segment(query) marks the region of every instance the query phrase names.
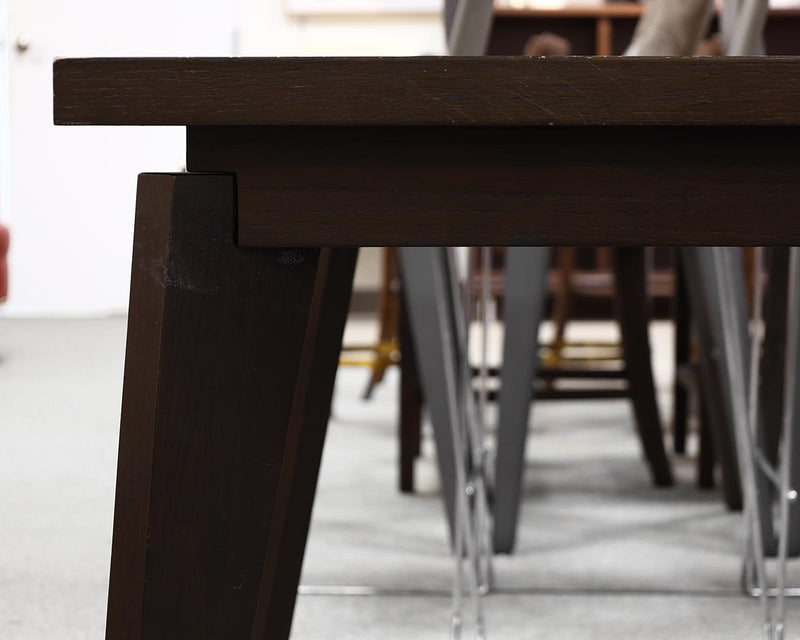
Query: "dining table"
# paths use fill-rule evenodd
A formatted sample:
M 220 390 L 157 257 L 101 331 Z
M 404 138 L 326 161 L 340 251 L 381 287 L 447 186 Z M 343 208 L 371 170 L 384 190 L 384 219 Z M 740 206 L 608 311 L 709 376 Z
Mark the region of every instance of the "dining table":
M 55 125 L 186 126 L 186 173 L 140 173 L 138 180 L 107 621 L 107 639 L 280 640 L 289 637 L 358 249 L 369 246 L 787 246 L 800 244 L 800 59 L 788 57 L 719 58 L 487 57 L 301 58 L 81 58 L 55 60 L 53 69 Z M 92 189 L 92 173 L 85 173 L 85 189 Z

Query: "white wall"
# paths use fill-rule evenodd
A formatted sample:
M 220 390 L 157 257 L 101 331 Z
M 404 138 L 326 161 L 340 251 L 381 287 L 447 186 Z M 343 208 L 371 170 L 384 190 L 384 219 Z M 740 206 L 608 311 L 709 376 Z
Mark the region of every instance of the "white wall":
M 123 311 L 127 306 L 136 174 L 141 171 L 179 171 L 184 163 L 184 129 L 82 128 L 53 127 L 52 120 L 52 58 L 59 56 L 203 55 L 232 55 L 242 13 L 237 2 L 202 0 L 7 0 L 9 13 L 10 167 L 3 167 L 10 187 L 10 203 L 0 215 L 11 230 L 10 287 L 6 315 L 77 315 Z M 24 52 L 15 45 L 23 35 L 31 44 Z
M 247 26 L 244 32 L 243 46 L 248 55 L 281 56 L 376 56 L 409 56 L 427 54 L 438 55 L 446 51 L 440 15 L 436 14 L 401 16 L 318 16 L 296 17 L 288 16 L 281 0 L 249 0 Z M 332 0 L 330 4 L 335 5 L 337 0 Z
M 0 217 L 12 232 L 9 300 L 0 312 L 6 315 L 79 315 L 121 312 L 127 308 L 136 174 L 142 171 L 177 171 L 184 166 L 184 130 L 176 128 L 53 127 L 52 122 L 52 58 L 59 56 L 246 55 L 412 55 L 443 52 L 444 44 L 440 21 L 437 15 L 400 17 L 294 18 L 286 15 L 279 0 L 17 0 L 0 0 L 8 4 L 9 74 L 0 78 L 10 93 L 10 114 L 0 126 L 10 159 L 5 165 L 0 154 L 0 196 Z M 360 268 L 360 282 L 366 286 L 374 285 L 374 269 Z M 14 46 L 21 34 L 30 38 L 30 47 L 22 53 Z

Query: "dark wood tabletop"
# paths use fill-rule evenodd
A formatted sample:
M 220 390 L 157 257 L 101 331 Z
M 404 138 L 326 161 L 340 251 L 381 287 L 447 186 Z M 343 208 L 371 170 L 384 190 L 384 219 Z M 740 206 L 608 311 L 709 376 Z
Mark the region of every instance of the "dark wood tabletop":
M 54 64 L 54 108 L 56 124 L 115 125 L 186 125 L 188 171 L 222 171 L 237 174 L 239 243 L 244 246 L 576 245 L 781 244 L 800 242 L 798 155 L 800 137 L 800 58 L 535 58 L 524 57 L 426 58 L 195 58 L 59 59 Z
M 472 58 L 426 57 L 396 58 L 153 58 L 61 59 L 54 62 L 54 112 L 56 124 L 97 125 L 512 125 L 800 125 L 800 65 L 797 58 L 640 58 L 594 57 L 545 58 L 494 57 Z

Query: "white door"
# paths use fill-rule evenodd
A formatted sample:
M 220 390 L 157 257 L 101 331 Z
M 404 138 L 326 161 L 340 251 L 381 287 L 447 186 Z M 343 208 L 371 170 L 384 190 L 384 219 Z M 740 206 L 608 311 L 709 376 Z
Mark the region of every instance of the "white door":
M 11 231 L 10 281 L 9 299 L 3 312 L 7 315 L 74 315 L 123 311 L 127 308 L 136 177 L 142 171 L 180 171 L 184 165 L 184 132 L 183 128 L 56 127 L 52 123 L 52 62 L 55 57 L 94 56 L 236 55 L 242 0 L 0 0 L 8 4 L 8 76 L 9 112 L 7 126 L 0 129 L 9 153 L 7 166 L 0 165 L 8 195 L 0 215 Z

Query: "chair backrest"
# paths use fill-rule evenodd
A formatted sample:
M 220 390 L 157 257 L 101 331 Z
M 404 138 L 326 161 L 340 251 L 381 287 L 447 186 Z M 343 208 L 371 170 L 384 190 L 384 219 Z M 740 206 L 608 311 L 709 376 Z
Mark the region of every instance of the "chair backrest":
M 721 24 L 723 40 L 723 54 L 730 56 L 741 56 L 764 55 L 765 51 L 763 33 L 768 15 L 768 0 L 725 0 Z
M 632 56 L 667 56 L 692 55 L 696 53 L 698 45 L 707 32 L 714 6 L 714 0 L 650 0 L 636 28 L 633 39 L 625 54 Z M 721 20 L 723 54 L 730 56 L 764 55 L 763 33 L 768 13 L 768 0 L 725 0 Z
M 444 11 L 449 56 L 478 56 L 485 55 L 493 19 L 493 0 L 445 0 Z
M 645 6 L 644 12 L 638 22 L 631 42 L 625 52 L 625 56 L 683 56 L 695 54 L 698 46 L 706 34 L 713 12 L 714 4 L 713 0 L 651 0 Z

